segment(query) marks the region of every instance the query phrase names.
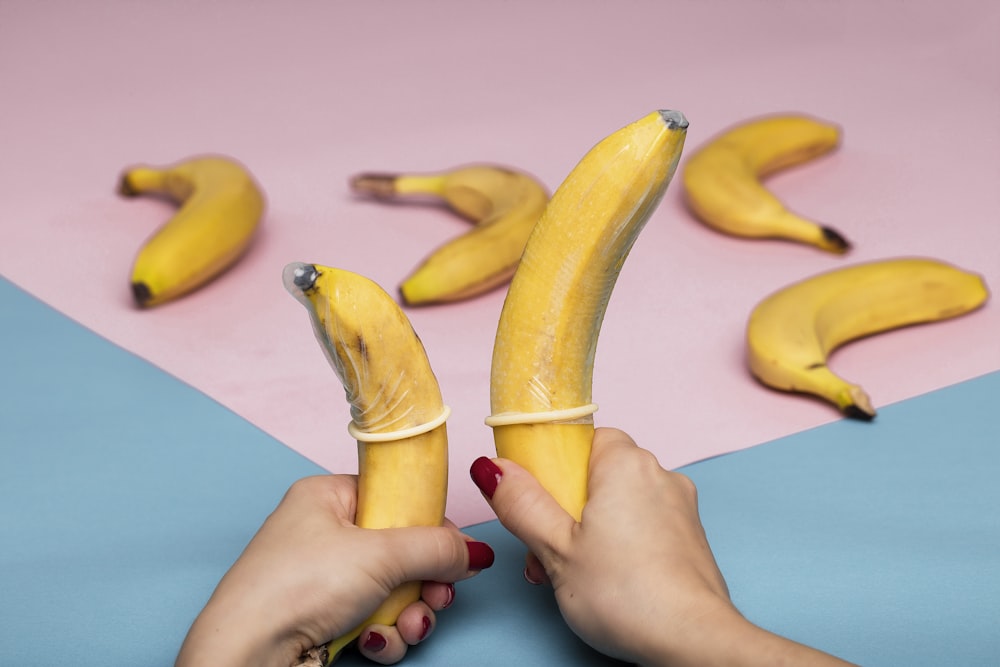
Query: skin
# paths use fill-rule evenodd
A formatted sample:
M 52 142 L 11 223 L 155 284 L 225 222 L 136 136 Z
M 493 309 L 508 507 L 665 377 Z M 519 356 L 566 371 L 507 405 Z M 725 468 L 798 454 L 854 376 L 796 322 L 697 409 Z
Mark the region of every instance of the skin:
M 449 523 L 445 527 L 366 530 L 354 526 L 358 481 L 351 474 L 308 477 L 296 482 L 229 570 L 188 632 L 174 667 L 224 666 L 257 667 L 294 664 L 302 652 L 351 630 L 368 617 L 396 586 L 407 581 L 424 581 L 421 600 L 406 607 L 395 626 L 372 625 L 363 630 L 357 643 L 359 652 L 378 663 L 391 664 L 403 658 L 408 647 L 426 639 L 436 625 L 435 613 L 450 604 L 455 593 L 451 583 L 476 574 L 469 570 L 469 539 Z M 385 638 L 385 645 L 376 651 L 364 646 L 372 631 Z
M 472 477 L 502 523 L 529 548 L 524 578 L 539 585 L 551 585 L 565 621 L 581 639 L 607 655 L 646 667 L 843 666 L 847 662 L 756 627 L 734 607 L 700 522 L 696 488 L 688 477 L 662 468 L 652 453 L 638 447 L 628 435 L 613 428 L 595 431 L 589 475 L 589 498 L 579 523 L 566 513 L 528 472 L 509 460 L 480 458 L 473 464 Z M 449 584 L 476 574 L 469 570 L 469 538 L 453 527 L 368 530 L 353 526 L 357 488 L 353 475 L 308 477 L 295 483 L 220 583 L 187 635 L 174 667 L 253 667 L 293 665 L 303 651 L 337 637 L 361 622 L 402 582 L 424 581 L 422 599 L 404 609 L 395 626 L 370 626 L 362 632 L 356 648 L 373 661 L 389 665 L 402 659 L 408 647 L 426 639 L 436 624 L 435 613 L 451 603 L 455 589 Z M 386 639 L 378 651 L 364 646 L 372 631 Z
M 648 667 L 672 666 L 847 665 L 844 661 L 765 631 L 746 620 L 732 604 L 726 584 L 714 558 L 699 517 L 695 485 L 687 476 L 663 469 L 652 453 L 638 447 L 628 435 L 615 429 L 596 430 L 589 474 L 589 499 L 578 524 L 528 473 L 510 460 L 492 459 L 495 471 L 483 476 L 484 462 L 476 461 L 481 473 L 473 475 L 501 522 L 530 549 L 524 576 L 531 582 L 551 585 L 565 621 L 581 639 L 607 655 Z

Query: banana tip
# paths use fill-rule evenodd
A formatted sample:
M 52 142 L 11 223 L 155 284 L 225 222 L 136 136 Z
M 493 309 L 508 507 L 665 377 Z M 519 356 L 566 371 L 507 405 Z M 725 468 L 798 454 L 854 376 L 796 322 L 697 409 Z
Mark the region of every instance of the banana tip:
M 841 254 L 845 253 L 851 249 L 851 243 L 841 234 L 836 230 L 830 227 L 824 226 L 821 229 L 824 246 L 834 252 Z
M 868 412 L 856 405 L 851 405 L 844 408 L 843 413 L 849 418 L 861 421 L 873 421 L 876 415 L 875 411 Z
M 399 302 L 405 306 L 414 306 L 415 304 L 411 302 L 407 295 L 407 292 L 404 285 L 400 285 L 397 290 Z
M 659 113 L 665 124 L 671 129 L 686 129 L 689 124 L 685 116 L 682 112 L 675 110 L 660 110 Z
M 133 282 L 131 286 L 134 300 L 137 305 L 141 307 L 148 307 L 153 298 L 153 294 L 149 287 L 144 282 Z
M 305 292 L 314 286 L 319 276 L 319 272 L 315 265 L 298 262 L 294 262 L 286 265 L 283 270 L 282 275 L 282 282 L 287 291 L 298 299 L 302 301 Z
M 847 417 L 862 421 L 870 421 L 874 419 L 876 415 L 876 411 L 872 403 L 870 398 L 864 390 L 856 386 L 850 386 L 846 393 L 845 400 L 838 401 L 842 407 L 842 411 Z
M 127 172 L 120 177 L 117 188 L 118 195 L 119 194 L 126 197 L 132 197 L 141 194 L 131 185 Z

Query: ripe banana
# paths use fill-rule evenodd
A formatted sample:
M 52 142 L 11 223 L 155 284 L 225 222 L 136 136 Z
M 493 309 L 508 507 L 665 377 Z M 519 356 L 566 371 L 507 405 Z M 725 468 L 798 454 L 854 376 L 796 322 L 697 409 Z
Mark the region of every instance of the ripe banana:
M 348 430 L 358 441 L 359 479 L 356 524 L 364 529 L 443 524 L 449 471 L 445 420 L 450 410 L 443 404 L 440 389 L 420 340 L 395 301 L 377 283 L 352 272 L 313 264 L 293 263 L 285 267 L 282 280 L 287 290 L 308 309 L 316 338 L 345 389 L 353 418 Z M 371 617 L 348 634 L 323 646 L 324 664 L 331 664 L 345 646 L 355 639 L 368 623 L 392 625 L 405 606 L 420 598 L 420 582 L 412 582 L 399 587 Z
M 175 215 L 144 243 L 134 263 L 131 281 L 133 296 L 139 306 L 150 307 L 174 299 L 200 287 L 233 265 L 249 247 L 266 207 L 265 196 L 248 171 L 233 160 L 218 155 L 192 158 L 166 167 L 134 166 L 125 170 L 120 180 L 119 193 L 126 196 L 153 194 L 167 197 L 180 205 Z
M 779 290 L 762 300 L 751 312 L 746 331 L 749 369 L 763 384 L 781 390 L 813 394 L 833 403 L 847 416 L 867 420 L 874 418 L 876 412 L 869 397 L 862 388 L 846 381 L 831 371 L 827 365 L 828 357 L 834 349 L 852 340 L 895 328 L 954 317 L 975 310 L 987 300 L 989 293 L 982 277 L 937 260 L 920 258 L 901 258 L 876 261 L 845 267 L 813 276 Z
M 836 148 L 840 141 L 841 130 L 833 124 L 801 115 L 773 115 L 750 120 L 723 132 L 691 155 L 681 171 L 688 207 L 706 225 L 724 233 L 744 237 L 785 239 L 812 245 L 840 255 L 850 249 L 850 243 L 835 229 L 802 217 L 788 210 L 783 203 L 762 184 L 761 179 L 776 171 L 811 160 Z
M 546 187 L 524 171 L 492 165 L 476 164 L 437 173 L 378 174 L 368 173 L 355 176 L 350 182 L 352 190 L 386 200 L 425 195 L 444 201 L 455 213 L 476 223 L 474 228 L 437 248 L 401 283 L 399 291 L 404 305 L 413 306 L 464 300 L 480 295 L 508 282 L 513 274 L 532 228 L 550 200 Z
M 596 343 L 610 295 L 621 268 L 635 240 L 667 188 L 681 154 L 688 122 L 679 111 L 656 111 L 615 132 L 592 148 L 559 186 L 531 234 L 505 300 L 497 330 L 491 370 L 491 416 L 485 421 L 492 427 L 498 456 L 512 459 L 527 468 L 570 514 L 579 520 L 587 497 L 587 478 L 593 429 L 592 379 Z

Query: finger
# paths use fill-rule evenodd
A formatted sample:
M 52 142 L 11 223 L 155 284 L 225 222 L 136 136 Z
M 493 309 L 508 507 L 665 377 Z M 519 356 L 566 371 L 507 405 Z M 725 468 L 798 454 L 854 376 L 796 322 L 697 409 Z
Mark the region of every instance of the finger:
M 404 608 L 397 619 L 395 626 L 403 640 L 409 645 L 415 645 L 425 640 L 433 631 L 436 625 L 436 615 L 424 601 L 417 601 Z
M 316 475 L 302 478 L 293 483 L 285 494 L 281 505 L 296 508 L 302 506 L 313 507 L 318 504 L 324 507 L 345 524 L 353 524 L 355 518 L 357 494 L 357 475 L 337 474 L 339 475 Z
M 625 432 L 615 428 L 607 427 L 601 427 L 595 429 L 592 445 L 591 458 L 592 464 L 596 458 L 614 456 L 616 452 L 626 449 L 634 449 L 638 448 L 637 443 Z
M 378 624 L 372 624 L 363 629 L 357 641 L 358 651 L 367 658 L 377 663 L 387 665 L 397 663 L 405 657 L 409 645 L 402 637 L 397 627 Z
M 453 603 L 455 596 L 455 586 L 451 583 L 443 583 L 430 581 L 426 581 L 422 583 L 421 598 L 432 610 L 442 610 L 447 608 Z
M 502 524 L 545 562 L 549 555 L 562 553 L 569 540 L 575 521 L 526 469 L 509 460 L 481 457 L 474 462 L 470 474 Z
M 526 563 L 523 575 L 526 581 L 534 585 L 551 584 L 548 574 L 545 570 L 541 562 L 534 553 L 528 552 L 525 559 Z
M 633 487 L 643 479 L 639 474 L 657 476 L 664 472 L 654 454 L 642 448 L 626 433 L 617 428 L 596 428 L 593 441 L 588 479 L 588 495 L 592 498 L 602 496 L 602 490 L 612 485 Z
M 419 527 L 383 529 L 374 533 L 374 539 L 384 540 L 380 552 L 391 555 L 392 585 L 398 585 L 406 581 L 428 581 L 453 582 L 468 578 L 480 570 L 490 567 L 493 563 L 494 553 L 487 544 L 471 540 L 456 529 L 441 527 Z

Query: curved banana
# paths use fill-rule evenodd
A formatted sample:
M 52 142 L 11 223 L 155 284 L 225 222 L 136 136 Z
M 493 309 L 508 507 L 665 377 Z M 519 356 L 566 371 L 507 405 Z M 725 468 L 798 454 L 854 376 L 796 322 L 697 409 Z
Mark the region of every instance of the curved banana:
M 514 460 L 528 469 L 571 515 L 579 520 L 587 497 L 587 478 L 593 429 L 592 378 L 597 339 L 610 295 L 625 260 L 638 235 L 667 188 L 681 154 L 688 122 L 679 111 L 656 111 L 614 133 L 592 148 L 559 186 L 532 233 L 507 294 L 497 329 L 491 372 L 491 416 L 486 421 L 493 429 L 497 455 Z
M 936 260 L 920 258 L 898 258 L 859 264 L 815 275 L 781 289 L 762 300 L 751 312 L 746 331 L 748 362 L 751 371 L 762 383 L 776 389 L 813 394 L 833 403 L 847 416 L 867 420 L 874 418 L 876 412 L 869 397 L 862 388 L 839 377 L 827 365 L 828 357 L 834 349 L 852 340 L 896 328 L 958 316 L 977 309 L 989 298 L 988 289 L 980 276 Z
M 841 131 L 836 125 L 801 115 L 775 115 L 754 119 L 738 125 L 712 139 L 688 158 L 681 172 L 688 206 L 704 224 L 721 232 L 743 237 L 786 239 L 811 245 L 830 252 L 841 254 L 849 250 L 851 244 L 835 229 L 802 217 L 788 210 L 781 201 L 762 184 L 761 179 L 776 171 L 811 160 L 836 148 L 840 141 Z
M 282 280 L 287 290 L 308 309 L 316 338 L 345 389 L 352 417 L 349 431 L 358 441 L 359 478 L 356 525 L 366 528 L 441 525 L 444 519 L 448 477 L 447 433 L 445 423 L 449 411 L 443 403 L 440 390 L 420 340 L 395 301 L 377 283 L 352 272 L 313 264 L 293 263 L 285 267 Z M 412 582 L 399 587 L 371 617 L 348 634 L 329 643 L 321 651 L 327 666 L 370 623 L 392 625 L 407 604 L 419 599 L 421 582 Z
M 233 265 L 250 246 L 266 207 L 265 196 L 248 171 L 231 159 L 219 156 L 207 156 L 189 159 L 166 167 L 134 166 L 125 170 L 119 183 L 119 192 L 126 196 L 149 194 L 166 196 L 181 205 L 176 214 L 145 242 L 134 262 L 131 281 L 133 295 L 139 307 L 153 306 L 179 297 L 200 287 Z
M 537 180 L 523 171 L 493 165 L 477 164 L 437 173 L 419 174 L 386 174 L 368 173 L 355 176 L 350 183 L 352 190 L 386 200 L 424 195 L 443 200 L 455 213 L 476 223 L 474 228 L 437 248 L 401 283 L 399 291 L 404 305 L 413 306 L 456 301 L 478 296 L 508 282 L 513 274 L 532 228 L 544 210 L 549 198 L 546 188 Z

